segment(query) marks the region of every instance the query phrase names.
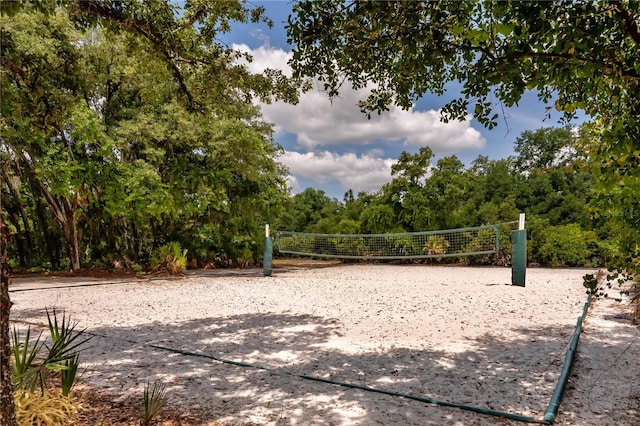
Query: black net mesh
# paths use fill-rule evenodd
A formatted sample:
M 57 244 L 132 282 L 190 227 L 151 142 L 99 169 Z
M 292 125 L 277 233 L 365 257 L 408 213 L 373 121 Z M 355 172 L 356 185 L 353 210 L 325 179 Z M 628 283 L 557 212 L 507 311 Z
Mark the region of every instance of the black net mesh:
M 494 225 L 477 227 L 435 231 L 395 234 L 319 234 L 278 231 L 276 243 L 280 253 L 305 256 L 360 259 L 395 259 L 428 258 L 475 255 L 497 253 L 499 249 L 499 225 Z

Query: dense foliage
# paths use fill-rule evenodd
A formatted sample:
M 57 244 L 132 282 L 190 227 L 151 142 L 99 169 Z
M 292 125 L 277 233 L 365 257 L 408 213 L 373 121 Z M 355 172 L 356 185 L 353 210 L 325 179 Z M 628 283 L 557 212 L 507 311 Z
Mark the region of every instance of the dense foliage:
M 295 100 L 295 90 L 279 72 L 269 71 L 262 75 L 252 75 L 239 63 L 244 56 L 224 46 L 215 38 L 218 32 L 228 30 L 230 21 L 262 20 L 261 10 L 246 9 L 240 2 L 188 2 L 183 9 L 165 2 L 59 1 L 15 4 L 2 10 L 2 86 L 0 156 L 1 204 L 13 237 L 9 255 L 15 266 L 78 269 L 83 265 L 101 263 L 107 266 L 148 263 L 162 247 L 175 242 L 187 251 L 192 263 L 252 261 L 260 256 L 260 236 L 263 224 L 272 220 L 287 193 L 283 167 L 276 161 L 281 149 L 271 141 L 271 126 L 264 122 L 252 100 L 257 96 L 266 102 L 275 97 Z

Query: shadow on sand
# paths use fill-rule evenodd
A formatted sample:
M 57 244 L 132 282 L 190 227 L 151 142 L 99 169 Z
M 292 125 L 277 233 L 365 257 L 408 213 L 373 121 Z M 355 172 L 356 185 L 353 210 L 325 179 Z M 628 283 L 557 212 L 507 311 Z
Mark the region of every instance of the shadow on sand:
M 574 328 L 570 326 L 546 327 L 523 327 L 512 330 L 514 338 L 506 339 L 487 334 L 461 345 L 460 350 L 391 348 L 384 350 L 350 352 L 338 349 L 335 344 L 341 337 L 339 320 L 308 315 L 263 313 L 191 320 L 177 324 L 153 323 L 138 327 L 104 327 L 88 330 L 94 337 L 82 356 L 84 370 L 83 379 L 119 397 L 140 391 L 145 381 L 160 379 L 169 385 L 171 402 L 184 411 L 197 410 L 206 420 L 251 419 L 276 424 L 457 424 L 494 424 L 498 421 L 511 422 L 449 408 L 437 408 L 420 402 L 302 379 L 303 375 L 457 403 L 539 417 L 543 415 L 561 369 L 565 351 Z M 43 312 L 39 310 L 20 310 L 21 320 L 42 324 Z M 623 339 L 602 336 L 602 351 L 624 344 Z M 225 361 L 247 363 L 261 368 L 242 367 Z

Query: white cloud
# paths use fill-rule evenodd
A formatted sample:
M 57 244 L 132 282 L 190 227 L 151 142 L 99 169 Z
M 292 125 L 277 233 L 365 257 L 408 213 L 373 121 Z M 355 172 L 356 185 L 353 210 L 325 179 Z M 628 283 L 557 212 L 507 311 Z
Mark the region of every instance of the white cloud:
M 287 187 L 294 193 L 300 192 L 301 188 L 297 178 L 294 175 L 291 174 L 287 175 L 285 179 L 286 181 Z
M 295 135 L 296 148 L 285 153 L 280 159 L 289 169 L 291 175 L 288 183 L 293 192 L 298 192 L 302 182 L 313 182 L 316 188 L 331 188 L 339 193 L 338 184 L 344 192 L 350 188 L 356 193 L 360 191 L 375 192 L 383 185 L 391 181 L 391 166 L 396 162 L 383 150 L 391 144 L 404 149 L 411 152 L 422 146 L 428 146 L 438 155 L 455 153 L 465 150 L 479 150 L 485 147 L 486 141 L 479 132 L 471 127 L 470 121 L 443 123 L 438 110 L 419 111 L 413 108 L 406 111 L 392 107 L 389 112 L 367 118 L 357 106 L 357 102 L 368 95 L 368 89 L 355 90 L 345 86 L 337 99 L 330 100 L 322 90 L 312 91 L 302 94 L 298 105 L 291 105 L 280 102 L 261 106 L 264 119 L 273 123 L 276 131 Z M 268 68 L 282 70 L 286 76 L 292 73 L 286 62 L 291 58 L 291 52 L 265 45 L 252 49 L 245 45 L 233 45 L 234 49 L 249 53 L 254 59 L 246 65 L 251 72 L 259 73 Z M 357 152 L 340 154 L 333 152 L 337 146 L 346 145 Z
M 388 158 L 384 159 L 369 154 L 357 155 L 352 153 L 338 154 L 327 151 L 316 153 L 286 152 L 280 159 L 289 169 L 292 175 L 312 180 L 322 185 L 334 179 L 339 182 L 343 190 L 353 189 L 356 193 L 362 191 L 373 192 L 378 190 L 384 184 L 391 181 L 391 167 L 395 160 Z
M 276 124 L 276 130 L 297 135 L 297 144 L 302 149 L 309 150 L 341 144 L 368 145 L 381 142 L 400 143 L 405 146 L 429 146 L 435 153 L 453 153 L 468 149 L 483 149 L 486 142 L 479 132 L 470 126 L 470 121 L 444 123 L 439 120 L 439 111 L 417 111 L 413 109 L 405 111 L 394 107 L 387 113 L 380 115 L 373 115 L 369 120 L 356 105 L 358 100 L 367 96 L 365 91 L 343 90 L 343 97 L 330 101 L 323 92 L 309 92 L 301 96 L 299 104 L 291 105 L 280 102 L 262 106 L 263 114 L 267 120 Z
M 281 102 L 261 106 L 264 117 L 275 124 L 276 131 L 284 131 L 296 135 L 299 149 L 308 151 L 339 144 L 370 145 L 381 142 L 396 143 L 414 147 L 429 146 L 436 154 L 454 153 L 468 149 L 478 150 L 485 147 L 486 141 L 479 132 L 471 127 L 469 118 L 462 122 L 454 121 L 447 123 L 440 122 L 440 111 L 418 111 L 414 109 L 404 110 L 394 107 L 388 112 L 381 115 L 372 115 L 370 120 L 357 107 L 357 101 L 366 98 L 368 89 L 354 90 L 346 86 L 341 90 L 340 97 L 330 100 L 323 91 L 311 91 L 302 95 L 297 105 L 292 105 Z M 292 54 L 281 49 L 264 46 L 251 50 L 247 45 L 233 45 L 236 49 L 249 53 L 253 56 L 253 61 L 247 67 L 254 72 L 260 72 L 266 68 L 280 69 L 290 76 L 291 71 L 287 64 Z
M 291 68 L 286 64 L 291 57 L 291 53 L 283 50 L 284 49 L 272 47 L 267 43 L 255 49 L 252 49 L 245 44 L 233 44 L 232 49 L 249 54 L 253 57 L 253 61 L 245 64 L 250 72 L 257 73 L 262 73 L 266 68 L 282 70 L 285 75 L 290 76 L 292 75 Z

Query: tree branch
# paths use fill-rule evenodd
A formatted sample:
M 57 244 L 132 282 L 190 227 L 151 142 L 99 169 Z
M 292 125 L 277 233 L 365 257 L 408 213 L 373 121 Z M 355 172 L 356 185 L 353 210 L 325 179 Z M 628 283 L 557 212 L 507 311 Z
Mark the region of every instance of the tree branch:
M 582 58 L 573 54 L 541 52 L 510 52 L 505 55 L 495 58 L 499 61 L 511 62 L 515 59 L 533 58 L 536 59 L 547 59 L 555 61 L 559 60 L 566 61 L 576 61 L 583 64 L 592 63 L 594 62 L 590 59 Z M 631 68 L 622 68 L 618 61 L 618 65 L 603 63 L 598 64 L 604 69 L 615 73 L 623 77 L 640 82 L 640 74 Z
M 627 34 L 634 42 L 638 46 L 640 46 L 640 33 L 635 16 L 630 14 L 628 11 L 620 8 L 621 22 L 624 29 Z
M 120 25 L 128 30 L 138 32 L 153 44 L 164 57 L 181 90 L 186 96 L 188 100 L 188 107 L 193 110 L 197 110 L 200 106 L 195 100 L 190 90 L 187 85 L 183 74 L 176 62 L 173 54 L 175 53 L 165 37 L 153 26 L 143 20 L 130 18 L 124 14 L 117 8 L 110 7 L 99 1 L 95 0 L 77 0 L 76 5 L 84 12 L 90 15 L 104 18 Z M 169 33 L 173 32 L 169 29 Z
M 7 69 L 15 75 L 20 76 L 24 83 L 28 85 L 27 78 L 25 71 L 15 64 L 2 57 L 1 59 L 0 57 L 0 67 Z

